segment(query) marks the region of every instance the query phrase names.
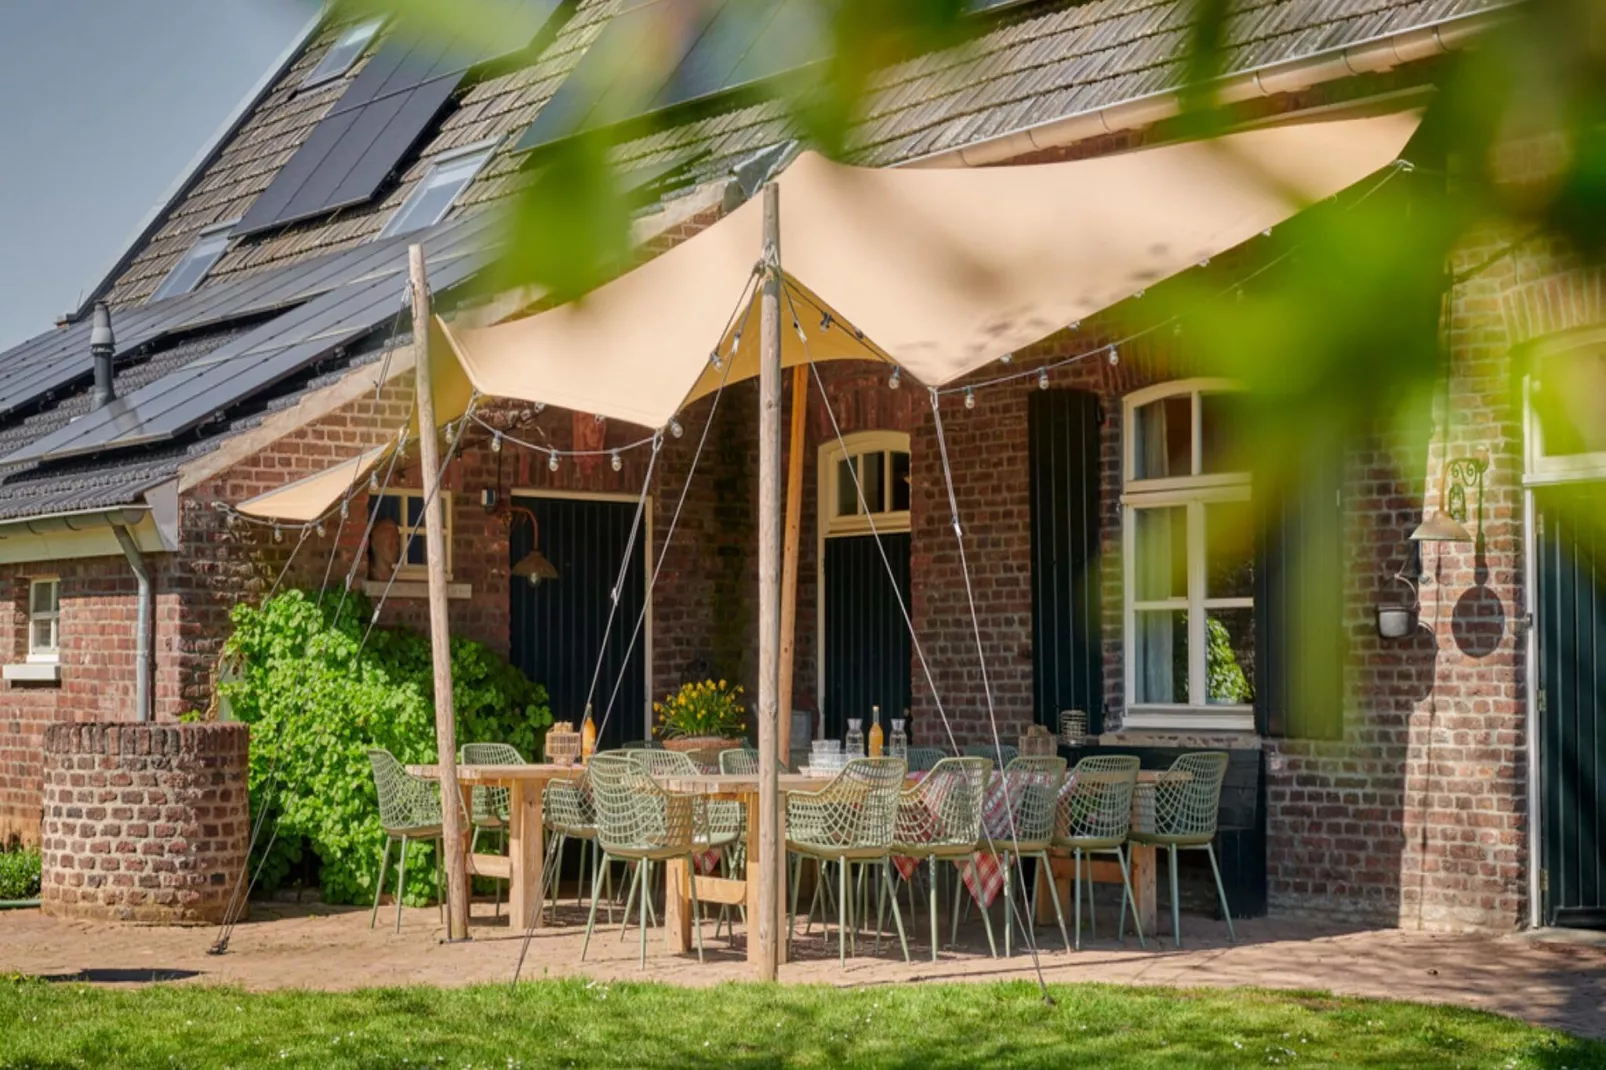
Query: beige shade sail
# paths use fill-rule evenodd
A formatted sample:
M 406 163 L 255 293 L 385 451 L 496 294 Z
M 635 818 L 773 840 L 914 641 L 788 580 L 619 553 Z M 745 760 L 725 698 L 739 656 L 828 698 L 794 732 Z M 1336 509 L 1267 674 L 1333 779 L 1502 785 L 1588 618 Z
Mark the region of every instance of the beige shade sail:
M 287 523 L 308 523 L 323 516 L 392 449 L 392 444 L 371 449 L 327 469 L 251 499 L 237 507 L 237 511 L 250 516 Z
M 1234 246 L 1393 162 L 1421 119 L 1415 112 L 1277 126 L 1090 160 L 997 168 L 888 170 L 847 167 L 805 152 L 779 177 L 780 261 L 794 302 L 783 306 L 783 364 L 844 358 L 892 360 L 925 385 L 944 385 Z M 719 383 L 757 374 L 758 304 L 750 299 L 761 251 L 762 205 L 756 198 L 694 237 L 572 304 L 487 328 L 446 332 L 474 388 L 484 394 L 542 402 L 659 428 L 683 405 Z

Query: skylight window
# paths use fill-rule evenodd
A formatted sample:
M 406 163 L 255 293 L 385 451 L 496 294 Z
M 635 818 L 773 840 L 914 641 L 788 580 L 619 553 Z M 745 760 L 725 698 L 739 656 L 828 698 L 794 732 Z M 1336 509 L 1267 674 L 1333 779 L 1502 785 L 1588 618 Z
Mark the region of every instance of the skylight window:
M 424 177 L 392 216 L 378 236 L 386 238 L 419 230 L 430 226 L 442 219 L 458 197 L 488 159 L 494 147 L 494 143 L 478 143 L 437 158 Z
M 149 299 L 155 301 L 191 292 L 197 287 L 226 249 L 236 220 L 219 224 L 203 229 L 186 253 L 170 271 Z
M 349 27 L 342 33 L 299 86 L 304 89 L 319 85 L 344 75 L 362 54 L 382 25 L 382 19 L 373 19 Z

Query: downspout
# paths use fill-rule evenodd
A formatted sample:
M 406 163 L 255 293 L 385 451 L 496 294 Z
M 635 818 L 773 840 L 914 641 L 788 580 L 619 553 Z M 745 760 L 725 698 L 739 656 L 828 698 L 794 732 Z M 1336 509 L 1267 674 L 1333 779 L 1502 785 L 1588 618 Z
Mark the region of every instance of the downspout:
M 153 598 L 150 573 L 136 542 L 127 527 L 121 524 L 113 524 L 112 529 L 137 580 L 136 673 L 136 709 L 138 722 L 147 722 L 153 720 L 152 695 Z
M 1230 74 L 1215 81 L 1215 97 L 1220 103 L 1229 104 L 1304 90 L 1312 86 L 1361 74 L 1385 71 L 1404 64 L 1444 55 L 1465 46 L 1471 39 L 1507 20 L 1512 3 Z M 1093 110 L 1081 112 L 906 161 L 897 167 L 972 167 L 1003 163 L 1040 150 L 1063 147 L 1107 134 L 1148 126 L 1181 115 L 1184 105 L 1180 90 L 1167 89 Z
M 1524 594 L 1523 674 L 1524 738 L 1526 764 L 1528 925 L 1532 929 L 1542 928 L 1545 895 L 1544 878 L 1540 705 L 1542 692 L 1540 682 L 1538 559 L 1543 550 L 1534 490 L 1527 477 L 1533 471 L 1534 415 L 1532 404 L 1532 379 L 1525 375 L 1522 383 L 1523 405 L 1522 571 Z

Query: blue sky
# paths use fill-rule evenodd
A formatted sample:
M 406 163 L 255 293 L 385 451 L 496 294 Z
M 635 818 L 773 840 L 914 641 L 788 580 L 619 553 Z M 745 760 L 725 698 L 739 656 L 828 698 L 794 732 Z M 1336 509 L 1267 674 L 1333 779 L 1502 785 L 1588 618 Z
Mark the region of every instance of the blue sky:
M 45 330 L 101 278 L 151 210 L 317 10 L 309 0 L 5 0 L 0 5 L 0 143 L 6 163 L 0 177 L 0 349 Z

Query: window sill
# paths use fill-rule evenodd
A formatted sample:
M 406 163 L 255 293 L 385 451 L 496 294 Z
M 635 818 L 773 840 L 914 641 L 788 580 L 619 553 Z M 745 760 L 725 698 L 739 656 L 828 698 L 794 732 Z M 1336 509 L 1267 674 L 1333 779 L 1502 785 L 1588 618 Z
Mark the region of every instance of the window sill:
M 428 593 L 428 581 L 414 581 L 397 579 L 393 584 L 386 581 L 368 580 L 363 582 L 363 592 L 372 598 L 386 597 L 390 599 L 427 599 Z M 448 583 L 446 587 L 448 600 L 462 600 L 472 597 L 472 586 L 466 583 Z
M 61 679 L 61 668 L 59 662 L 34 661 L 23 663 L 5 664 L 0 672 L 4 680 L 17 683 L 58 683 Z
M 1192 732 L 1201 730 L 1214 731 L 1255 731 L 1254 710 L 1249 707 L 1180 707 L 1129 708 L 1122 718 L 1122 729 L 1160 730 Z

